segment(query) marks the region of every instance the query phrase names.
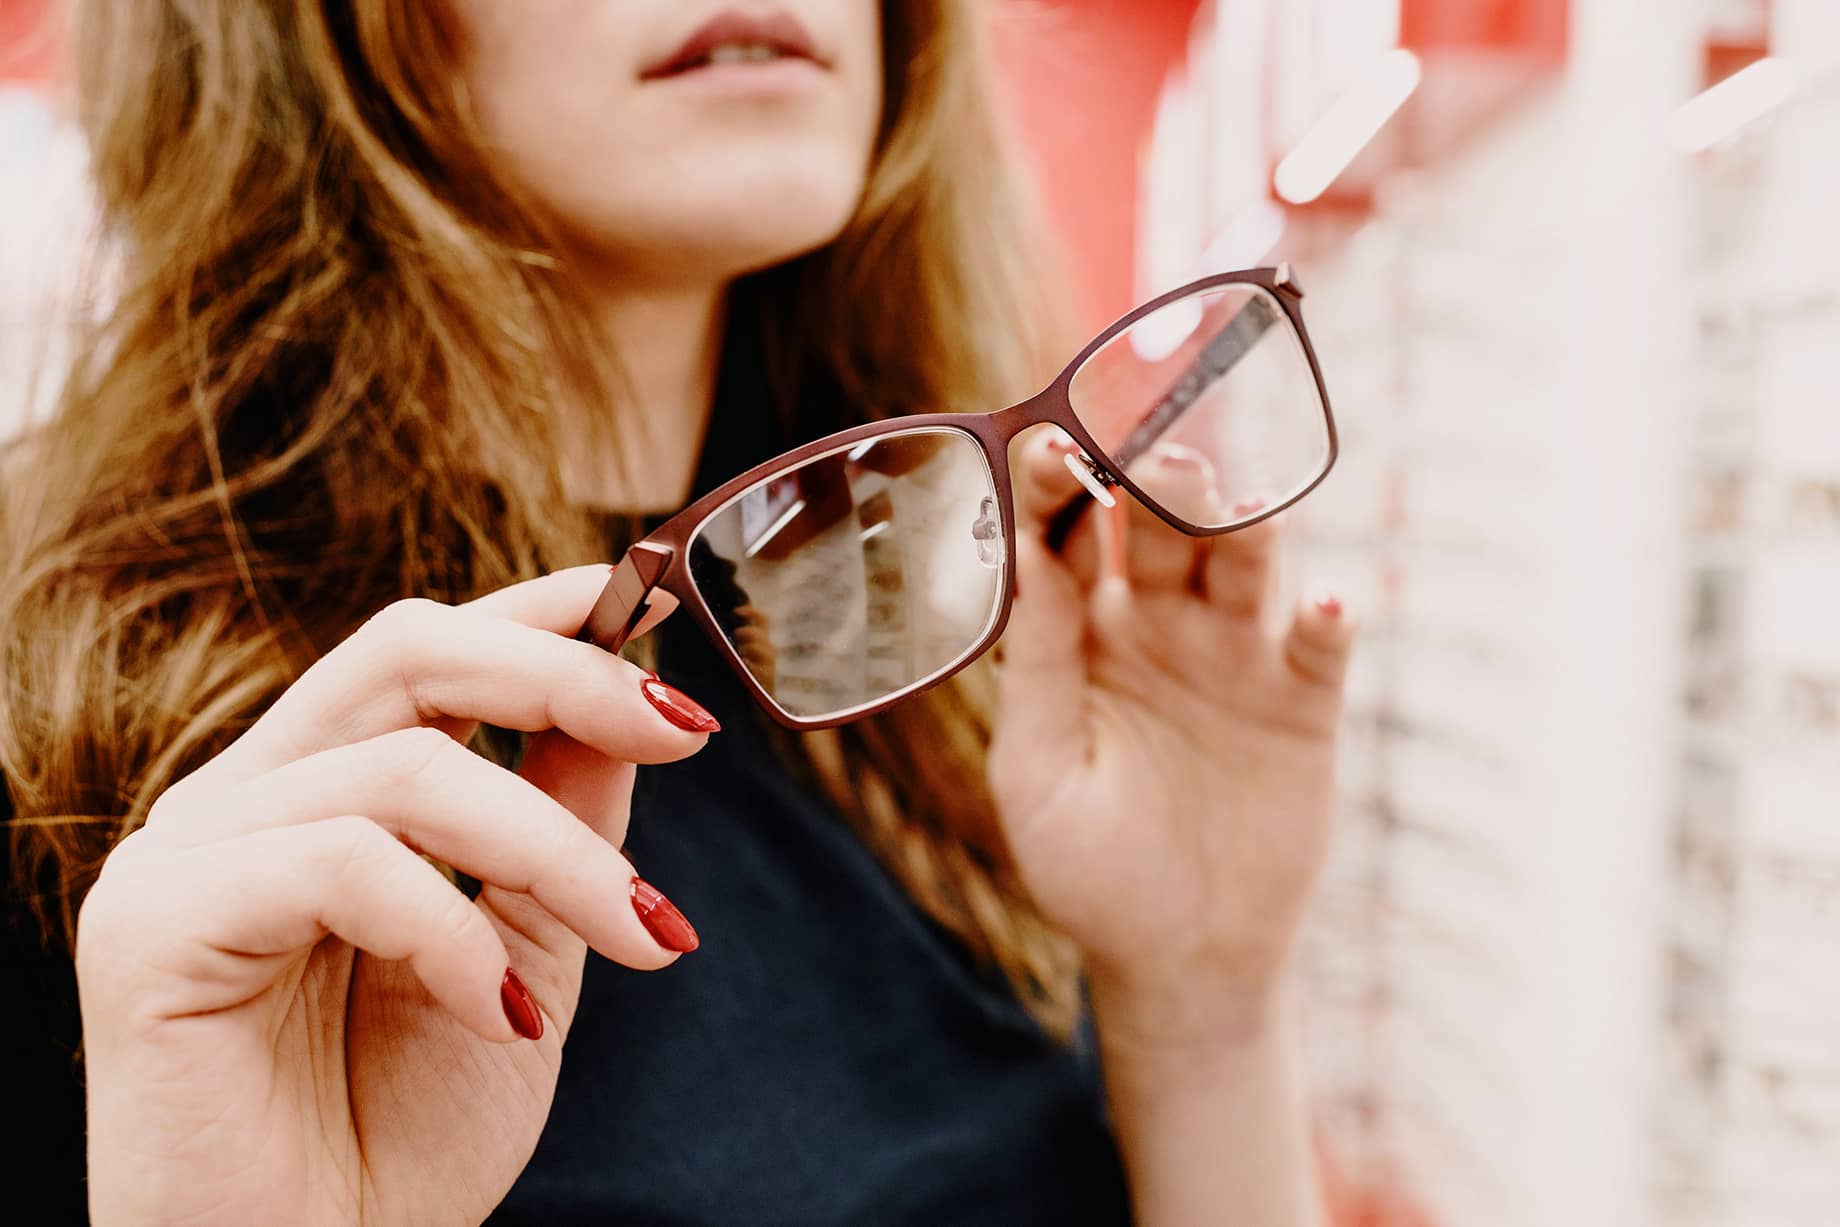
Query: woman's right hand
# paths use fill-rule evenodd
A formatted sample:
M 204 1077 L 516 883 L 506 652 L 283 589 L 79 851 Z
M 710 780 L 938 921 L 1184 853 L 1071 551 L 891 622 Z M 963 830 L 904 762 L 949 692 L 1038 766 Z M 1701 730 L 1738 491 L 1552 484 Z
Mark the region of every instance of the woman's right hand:
M 550 1105 L 588 946 L 634 969 L 660 969 L 696 942 L 690 927 L 641 882 L 621 853 L 635 764 L 665 762 L 696 753 L 715 723 L 629 662 L 571 638 L 602 588 L 608 569 L 588 566 L 519 585 L 458 608 L 417 600 L 389 607 L 306 672 L 243 737 L 159 799 L 145 824 L 112 853 L 80 913 L 77 959 L 88 1080 L 90 1205 L 95 1223 L 479 1223 L 502 1198 L 533 1151 Z M 495 766 L 461 744 L 479 721 L 537 733 L 519 774 Z M 485 883 L 475 903 L 417 853 L 425 853 Z

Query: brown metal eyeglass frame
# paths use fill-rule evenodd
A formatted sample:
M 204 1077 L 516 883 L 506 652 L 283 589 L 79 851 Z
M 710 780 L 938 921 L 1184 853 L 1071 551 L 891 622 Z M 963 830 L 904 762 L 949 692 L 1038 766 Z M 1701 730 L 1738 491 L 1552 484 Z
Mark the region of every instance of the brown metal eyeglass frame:
M 1339 454 L 1338 433 L 1318 360 L 1299 310 L 1303 292 L 1288 265 L 1217 274 L 1179 287 L 1137 307 L 1102 331 L 1039 393 L 1007 408 L 987 413 L 940 413 L 894 417 L 836 432 L 761 463 L 702 496 L 629 549 L 615 568 L 577 637 L 617 654 L 644 622 L 659 592 L 668 593 L 692 618 L 753 697 L 780 725 L 799 731 L 838 726 L 888 708 L 953 676 L 993 646 L 1005 630 L 1015 596 L 1014 515 L 1009 444 L 1022 431 L 1047 423 L 1065 432 L 1081 450 L 1071 467 L 1092 492 L 1120 486 L 1170 526 L 1192 537 L 1215 536 L 1252 526 L 1298 502 L 1326 478 Z M 851 445 L 931 428 L 964 434 L 977 443 L 987 464 L 1001 519 L 1003 554 L 997 608 L 983 635 L 950 664 L 879 699 L 815 718 L 790 713 L 762 686 L 722 628 L 692 576 L 689 549 L 705 524 L 734 500 L 760 484 Z M 1223 527 L 1186 522 L 1142 491 L 1126 471 L 1195 400 L 1282 318 L 1291 328 L 1309 365 L 1325 421 L 1327 447 L 1319 472 L 1280 501 Z M 1253 296 L 1125 439 L 1107 453 L 1080 422 L 1069 395 L 1073 380 L 1089 358 L 1141 319 L 1174 302 L 1204 292 L 1235 286 L 1257 287 L 1283 310 L 1281 318 L 1262 296 Z M 1094 499 L 1082 492 L 1050 518 L 1046 541 L 1057 551 Z

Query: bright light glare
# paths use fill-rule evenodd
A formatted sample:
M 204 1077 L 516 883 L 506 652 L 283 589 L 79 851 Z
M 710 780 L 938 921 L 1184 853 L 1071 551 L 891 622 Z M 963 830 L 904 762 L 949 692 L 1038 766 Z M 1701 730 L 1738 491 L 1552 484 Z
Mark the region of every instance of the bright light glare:
M 1126 335 L 1129 346 L 1140 360 L 1153 364 L 1161 362 L 1177 351 L 1193 334 L 1204 318 L 1204 304 L 1200 295 L 1171 303 L 1132 325 Z
M 1796 70 L 1785 60 L 1768 56 L 1725 79 L 1682 106 L 1674 115 L 1669 126 L 1670 139 L 1682 152 L 1697 153 L 1713 147 L 1788 100 L 1798 85 Z
M 1288 226 L 1285 210 L 1267 198 L 1261 197 L 1241 208 L 1208 245 L 1198 264 L 1197 276 L 1213 271 L 1252 267 L 1264 263 L 1282 239 Z
M 806 501 L 802 498 L 797 500 L 775 519 L 744 552 L 744 558 L 751 559 L 798 516 L 806 508 Z
M 1422 67 L 1416 55 L 1406 49 L 1395 49 L 1382 57 L 1338 99 L 1277 168 L 1273 183 L 1281 199 L 1293 204 L 1305 204 L 1320 197 L 1366 147 L 1418 87 L 1422 79 Z

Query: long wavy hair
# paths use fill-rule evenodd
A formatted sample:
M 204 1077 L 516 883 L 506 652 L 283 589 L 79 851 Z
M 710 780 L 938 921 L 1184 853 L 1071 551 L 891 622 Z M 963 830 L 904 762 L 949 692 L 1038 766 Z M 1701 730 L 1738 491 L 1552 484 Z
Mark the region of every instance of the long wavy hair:
M 456 80 L 461 38 L 452 21 L 421 0 L 153 0 L 79 8 L 71 33 L 80 107 L 116 281 L 109 309 L 85 338 L 56 412 L 0 455 L 0 771 L 13 795 L 13 888 L 32 897 L 51 940 L 69 942 L 77 906 L 106 854 L 171 783 L 225 747 L 309 665 L 383 604 L 412 594 L 457 602 L 546 571 L 610 556 L 606 518 L 566 504 L 549 409 L 607 385 L 552 234 L 490 169 Z M 845 234 L 825 249 L 749 280 L 775 398 L 787 406 L 821 383 L 837 416 L 821 429 L 908 411 L 1001 406 L 1029 389 L 1034 341 L 1017 323 L 1042 317 L 1017 196 L 988 103 L 979 17 L 962 0 L 884 0 L 885 116 L 866 189 Z M 974 671 L 879 718 L 797 741 L 791 752 L 926 911 L 1011 982 L 1048 1029 L 1065 1034 L 1078 1007 L 1075 958 L 1029 904 L 1002 846 L 984 778 L 986 682 Z M 608 455 L 624 455 L 619 415 L 603 426 Z

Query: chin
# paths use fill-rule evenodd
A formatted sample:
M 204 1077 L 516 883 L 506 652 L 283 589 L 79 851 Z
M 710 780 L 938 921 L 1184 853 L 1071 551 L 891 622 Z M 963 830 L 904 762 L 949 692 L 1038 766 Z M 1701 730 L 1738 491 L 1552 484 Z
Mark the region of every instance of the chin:
M 844 231 L 855 211 L 857 195 L 839 197 L 799 192 L 788 187 L 774 195 L 753 196 L 763 207 L 738 210 L 725 206 L 720 220 L 712 218 L 702 243 L 705 264 L 719 274 L 734 277 L 778 265 L 828 245 Z M 684 236 L 685 249 L 699 245 L 696 236 Z M 708 241 L 713 234 L 721 237 L 716 241 Z
M 862 164 L 844 159 L 765 155 L 757 148 L 739 156 L 699 158 L 678 166 L 679 174 L 661 174 L 645 185 L 624 184 L 604 201 L 617 207 L 599 209 L 589 226 L 592 245 L 619 264 L 652 278 L 682 281 L 725 280 L 774 266 L 827 245 L 841 234 L 854 214 L 865 182 Z

